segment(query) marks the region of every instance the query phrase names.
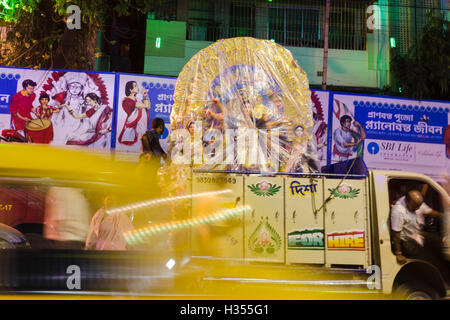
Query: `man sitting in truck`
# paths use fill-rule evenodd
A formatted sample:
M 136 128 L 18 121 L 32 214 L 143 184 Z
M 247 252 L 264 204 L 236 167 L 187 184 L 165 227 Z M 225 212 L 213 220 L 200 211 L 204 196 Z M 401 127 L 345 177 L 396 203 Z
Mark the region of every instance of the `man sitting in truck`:
M 406 257 L 411 258 L 421 258 L 430 261 L 436 261 L 441 254 L 441 242 L 439 235 L 423 232 L 422 228 L 424 224 L 425 215 L 429 215 L 437 217 L 441 214 L 438 211 L 434 210 L 424 203 L 422 193 L 417 190 L 412 190 L 408 192 L 397 201 L 391 210 L 391 222 L 394 250 L 398 264 L 404 264 L 406 261 Z

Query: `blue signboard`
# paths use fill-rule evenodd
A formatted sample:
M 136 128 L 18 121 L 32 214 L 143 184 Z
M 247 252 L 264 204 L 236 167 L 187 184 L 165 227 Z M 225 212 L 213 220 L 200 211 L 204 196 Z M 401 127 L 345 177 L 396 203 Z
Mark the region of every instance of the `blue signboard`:
M 157 117 L 162 118 L 166 123 L 170 123 L 170 115 L 174 101 L 174 95 L 175 85 L 166 83 L 160 83 L 156 77 L 150 81 L 146 81 L 142 82 L 142 86 L 147 90 L 148 90 L 149 98 L 152 104 L 152 106 L 149 112 L 150 119 Z
M 354 100 L 355 112 L 355 118 L 361 123 L 365 130 L 367 139 L 392 140 L 397 140 L 411 142 L 417 142 L 442 144 L 444 132 L 447 125 L 447 118 L 448 108 L 432 106 L 425 106 L 398 104 L 378 103 L 366 101 L 358 101 Z
M 18 90 L 18 81 L 21 77 L 19 74 L 7 73 L 4 72 L 0 74 L 0 114 L 9 114 L 9 106 L 12 97 Z

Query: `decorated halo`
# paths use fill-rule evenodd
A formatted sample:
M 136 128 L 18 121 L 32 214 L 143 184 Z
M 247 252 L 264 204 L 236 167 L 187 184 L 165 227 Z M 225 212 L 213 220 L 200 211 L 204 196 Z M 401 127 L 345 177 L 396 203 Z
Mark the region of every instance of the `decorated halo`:
M 293 132 L 298 125 L 304 127 L 305 137 L 302 141 L 312 140 L 310 134 L 313 124 L 311 94 L 306 73 L 301 69 L 289 50 L 277 44 L 267 40 L 261 40 L 248 37 L 220 40 L 200 51 L 185 65 L 179 75 L 174 94 L 174 103 L 170 117 L 172 130 L 183 128 L 191 121 L 205 121 L 204 108 L 210 107 L 213 99 L 217 99 L 223 107 L 219 112 L 223 112 L 224 123 L 220 129 L 249 128 L 261 129 L 272 128 L 275 126 L 268 126 L 267 122 L 277 119 L 275 129 Z M 286 162 L 289 154 L 291 148 L 287 148 L 281 162 Z M 278 98 L 282 100 L 277 104 L 274 99 Z

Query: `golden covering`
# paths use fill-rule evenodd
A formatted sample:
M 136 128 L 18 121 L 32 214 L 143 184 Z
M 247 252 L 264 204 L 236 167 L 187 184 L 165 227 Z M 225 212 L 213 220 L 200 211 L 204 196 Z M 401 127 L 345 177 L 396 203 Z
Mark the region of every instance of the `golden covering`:
M 253 129 L 258 133 L 257 151 L 259 159 L 257 163 L 247 161 L 243 164 L 225 165 L 225 155 L 221 163 L 215 163 L 212 167 L 219 169 L 295 171 L 309 172 L 311 168 L 301 156 L 308 154 L 314 156 L 315 148 L 307 147 L 312 144 L 311 131 L 313 124 L 311 94 L 307 76 L 287 49 L 273 42 L 246 37 L 240 37 L 218 41 L 197 53 L 183 68 L 178 78 L 174 96 L 174 103 L 170 118 L 172 130 L 187 129 L 192 121 L 202 121 L 203 146 L 207 146 L 209 141 L 205 141 L 205 132 L 209 129 L 219 129 L 224 135 L 223 141 L 225 145 L 225 133 L 227 129 L 241 130 L 239 134 L 243 134 L 246 130 Z M 278 167 L 271 158 L 271 147 L 274 143 L 279 144 Z M 236 154 L 249 152 L 244 145 L 238 145 Z M 279 140 L 274 140 L 272 135 L 279 129 Z M 304 130 L 296 130 L 300 125 Z

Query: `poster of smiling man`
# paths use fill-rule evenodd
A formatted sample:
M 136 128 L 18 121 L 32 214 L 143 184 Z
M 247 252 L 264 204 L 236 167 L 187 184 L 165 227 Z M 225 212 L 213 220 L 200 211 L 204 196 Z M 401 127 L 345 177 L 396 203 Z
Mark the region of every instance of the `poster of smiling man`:
M 151 129 L 151 121 L 157 117 L 162 119 L 165 123 L 165 128 L 160 140 L 161 147 L 167 152 L 170 123 L 169 117 L 173 103 L 173 94 L 176 82 L 176 78 L 170 78 L 124 74 L 119 74 L 119 79 L 117 109 L 117 119 L 116 150 L 124 152 L 141 152 L 141 137 L 147 129 Z
M 0 109 L 2 129 L 12 129 L 27 138 L 28 142 L 63 146 L 86 146 L 101 149 L 109 149 L 111 145 L 111 137 L 113 114 L 113 103 L 115 80 L 115 74 L 102 74 L 98 73 L 7 68 L 0 68 Z

